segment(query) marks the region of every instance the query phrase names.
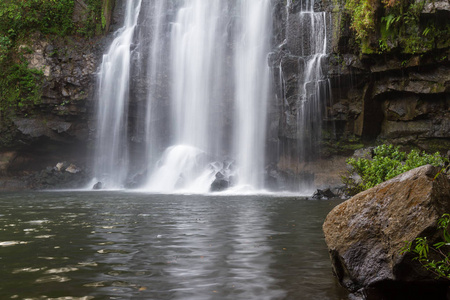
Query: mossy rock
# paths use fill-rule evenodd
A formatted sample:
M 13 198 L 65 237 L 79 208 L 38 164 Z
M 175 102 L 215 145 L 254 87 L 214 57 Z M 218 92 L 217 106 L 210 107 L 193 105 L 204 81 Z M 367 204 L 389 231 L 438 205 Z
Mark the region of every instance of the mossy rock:
M 450 139 L 429 139 L 427 140 L 420 140 L 418 141 L 418 145 L 422 148 L 431 153 L 440 152 L 440 153 L 445 155 L 450 148 Z

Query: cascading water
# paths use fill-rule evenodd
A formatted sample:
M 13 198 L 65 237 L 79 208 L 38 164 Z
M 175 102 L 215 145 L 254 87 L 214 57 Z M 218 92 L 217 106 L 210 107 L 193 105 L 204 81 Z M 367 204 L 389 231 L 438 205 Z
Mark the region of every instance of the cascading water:
M 144 163 L 149 166 L 154 164 L 160 154 L 155 144 L 160 145 L 162 139 L 161 134 L 162 130 L 158 125 L 161 116 L 157 116 L 160 112 L 157 103 L 160 102 L 161 87 L 160 83 L 164 78 L 164 68 L 165 60 L 164 60 L 166 45 L 166 41 L 165 36 L 167 28 L 167 23 L 163 17 L 164 13 L 167 9 L 167 0 L 153 1 L 153 5 L 149 5 L 147 9 L 146 15 L 151 16 L 151 40 L 148 52 L 147 74 L 146 78 L 150 85 L 147 94 L 145 106 L 145 120 L 140 120 L 145 126 L 144 134 L 145 150 L 147 154 L 144 158 Z M 142 30 L 146 31 L 147 27 Z
M 103 186 L 109 188 L 118 188 L 122 187 L 128 173 L 129 156 L 127 142 L 128 138 L 127 127 L 130 73 L 131 55 L 131 46 L 141 4 L 140 0 L 130 1 L 126 7 L 124 26 L 116 32 L 116 36 L 107 54 L 104 55 L 99 74 L 99 81 L 98 92 L 99 96 L 98 109 L 97 136 L 96 151 L 94 165 L 94 175 L 96 179 L 101 181 Z
M 298 83 L 301 90 L 297 117 L 298 125 L 298 159 L 301 161 L 307 161 L 317 155 L 322 133 L 322 124 L 324 115 L 326 111 L 326 99 L 331 98 L 330 91 L 330 84 L 323 69 L 324 66 L 327 61 L 327 33 L 326 12 L 314 12 L 314 0 L 304 0 L 300 2 L 301 10 L 298 15 L 299 21 L 302 31 L 301 37 L 302 51 L 300 66 L 303 71 Z
M 117 188 L 123 186 L 131 175 L 129 153 L 129 140 L 141 141 L 146 145 L 141 160 L 141 189 L 158 192 L 172 192 L 179 190 L 194 192 L 208 192 L 213 181 L 218 177 L 238 185 L 259 189 L 263 188 L 266 124 L 266 108 L 270 85 L 267 58 L 270 49 L 271 31 L 270 0 L 225 1 L 221 0 L 190 0 L 180 1 L 156 0 L 148 3 L 139 1 L 127 1 L 125 23 L 104 58 L 100 73 L 98 138 L 95 169 L 96 177 L 108 188 Z M 139 76 L 147 81 L 145 98 L 135 95 L 143 93 L 130 91 L 130 73 L 138 69 Z M 134 137 L 127 136 L 127 119 L 136 120 Z M 137 103 L 136 116 L 128 116 L 128 104 L 133 101 Z M 135 59 L 130 60 L 132 43 L 136 52 Z M 138 99 L 127 100 L 130 93 Z M 119 71 L 112 70 L 117 65 L 121 67 Z M 161 96 L 163 88 L 167 96 Z

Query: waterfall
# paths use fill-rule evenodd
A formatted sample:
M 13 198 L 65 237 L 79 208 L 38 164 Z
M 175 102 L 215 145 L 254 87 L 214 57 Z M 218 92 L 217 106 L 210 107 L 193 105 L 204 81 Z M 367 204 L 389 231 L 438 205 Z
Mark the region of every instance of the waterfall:
M 318 156 L 323 127 L 322 125 L 326 110 L 327 99 L 331 99 L 331 89 L 329 80 L 326 76 L 327 50 L 327 14 L 324 12 L 316 12 L 314 9 L 314 0 L 303 0 L 299 2 L 300 7 L 300 11 L 297 15 L 289 16 L 298 18 L 296 24 L 299 24 L 300 35 L 301 55 L 299 58 L 299 75 L 298 86 L 300 90 L 299 94 L 297 114 L 297 121 L 298 161 L 303 162 L 310 161 Z M 288 1 L 288 9 L 292 3 Z
M 266 137 L 266 109 L 270 90 L 269 71 L 267 56 L 270 51 L 271 33 L 271 0 L 244 0 L 240 1 L 212 0 L 186 0 L 182 1 L 156 0 L 150 2 L 126 1 L 125 25 L 119 30 L 108 52 L 104 57 L 99 75 L 98 132 L 95 162 L 95 176 L 106 188 L 120 188 L 127 184 L 131 177 L 139 178 L 139 182 L 135 185 L 147 191 L 170 193 L 178 190 L 199 193 L 208 192 L 214 182 L 218 180 L 225 184 L 261 190 L 264 186 L 265 143 Z M 128 123 L 135 123 L 133 131 Z
M 131 47 L 141 5 L 141 1 L 136 0 L 134 1 L 129 1 L 126 7 L 125 19 L 123 27 L 116 32 L 116 36 L 109 49 L 108 53 L 104 55 L 98 77 L 98 109 L 96 151 L 94 165 L 94 175 L 97 180 L 101 181 L 103 186 L 109 188 L 118 188 L 122 187 L 126 179 L 128 172 L 129 161 L 127 124 L 128 120 L 128 108 L 130 81 L 130 68 L 132 51 Z
M 218 170 L 211 167 L 210 163 L 224 156 L 224 127 L 226 114 L 221 113 L 226 102 L 227 76 L 226 56 L 228 44 L 229 9 L 227 1 L 213 0 L 209 1 L 197 0 L 186 1 L 178 10 L 170 31 L 170 51 L 169 74 L 171 83 L 170 90 L 170 120 L 171 134 L 170 145 L 165 152 L 156 169 L 150 177 L 145 187 L 148 191 L 171 192 L 178 188 L 192 192 L 208 192 L 215 175 Z M 205 180 L 199 183 L 199 177 Z M 173 162 L 179 162 L 176 166 Z
M 269 95 L 269 73 L 267 63 L 267 54 L 270 48 L 271 27 L 270 16 L 271 10 L 270 1 L 262 0 L 242 0 L 239 5 L 241 20 L 241 29 L 235 52 L 235 76 L 236 86 L 235 97 L 237 104 L 237 112 L 235 136 L 236 157 L 239 170 L 238 185 L 249 185 L 255 188 L 262 188 L 264 179 L 263 175 L 264 159 L 264 151 L 260 151 L 265 148 L 267 104 Z

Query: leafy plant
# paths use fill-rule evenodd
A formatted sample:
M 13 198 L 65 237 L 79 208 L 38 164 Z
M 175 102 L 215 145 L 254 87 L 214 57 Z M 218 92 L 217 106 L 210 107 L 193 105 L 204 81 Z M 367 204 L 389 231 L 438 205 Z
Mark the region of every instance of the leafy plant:
M 418 260 L 425 268 L 435 274 L 439 278 L 444 278 L 450 280 L 450 252 L 443 250 L 450 245 L 450 233 L 447 231 L 450 224 L 450 214 L 444 214 L 438 221 L 438 229 L 442 230 L 442 236 L 443 240 L 430 246 L 426 237 L 420 237 L 411 242 L 406 242 L 404 247 L 402 248 L 401 253 L 402 254 L 409 252 L 415 254 L 414 260 Z M 432 256 L 430 253 L 430 249 L 433 254 Z M 431 258 L 433 255 L 434 259 Z
M 367 54 L 376 53 L 380 54 L 394 51 L 409 54 L 424 53 L 436 49 L 443 49 L 448 47 L 450 43 L 450 26 L 447 22 L 443 22 L 438 18 L 428 18 L 423 16 L 422 12 L 426 1 L 396 0 L 345 0 L 345 7 L 346 13 L 351 19 L 351 27 L 354 31 L 356 40 L 359 45 L 360 51 Z
M 382 52 L 386 52 L 389 48 L 388 44 L 387 44 L 386 40 L 382 39 L 380 39 L 379 42 L 379 51 Z
M 351 158 L 346 161 L 351 167 L 349 174 L 342 176 L 342 180 L 347 187 L 348 193 L 352 195 L 372 187 L 407 171 L 426 164 L 431 164 L 437 166 L 444 165 L 446 160 L 437 152 L 434 154 L 427 154 L 414 149 L 408 154 L 399 150 L 399 146 L 395 147 L 392 145 L 383 145 L 376 147 L 373 151 L 373 159 L 361 158 L 357 159 Z M 357 182 L 351 175 L 355 173 L 361 177 L 361 181 Z
M 426 37 L 430 32 L 432 29 L 431 27 L 426 27 L 422 33 L 422 35 Z
M 345 7 L 348 12 L 352 17 L 352 21 L 351 28 L 355 31 L 357 39 L 363 39 L 367 37 L 370 33 L 374 32 L 376 23 L 375 16 L 375 1 L 371 0 L 347 0 Z
M 392 24 L 396 24 L 397 23 L 401 20 L 401 16 L 396 16 L 392 14 L 389 14 L 389 15 L 382 17 L 381 20 L 383 22 L 385 22 L 386 27 L 386 31 L 388 31 Z

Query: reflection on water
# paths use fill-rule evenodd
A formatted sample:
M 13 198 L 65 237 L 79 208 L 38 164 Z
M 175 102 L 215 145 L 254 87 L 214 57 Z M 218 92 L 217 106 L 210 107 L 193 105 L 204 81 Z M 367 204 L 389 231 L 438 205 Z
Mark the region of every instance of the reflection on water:
M 0 193 L 0 270 L 2 277 L 0 284 L 0 299 L 204 299 L 347 299 L 346 294 L 332 277 L 330 264 L 321 229 L 325 215 L 339 202 L 331 201 L 309 201 L 292 197 L 278 198 L 271 196 L 209 196 L 155 195 L 112 192 L 82 193 L 71 192 L 67 193 Z

